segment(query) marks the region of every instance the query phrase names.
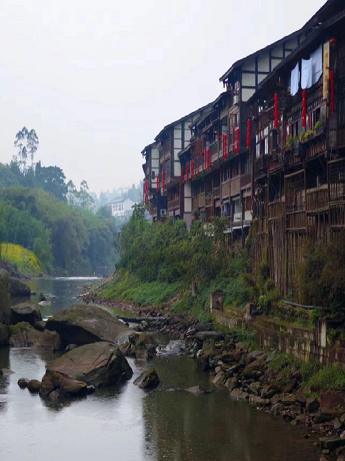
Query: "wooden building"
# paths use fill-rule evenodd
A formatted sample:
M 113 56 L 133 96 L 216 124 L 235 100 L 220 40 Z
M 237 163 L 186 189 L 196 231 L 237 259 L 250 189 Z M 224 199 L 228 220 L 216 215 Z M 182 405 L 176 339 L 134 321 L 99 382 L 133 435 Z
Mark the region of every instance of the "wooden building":
M 340 228 L 345 228 L 345 25 L 345 9 L 342 1 L 328 1 L 318 14 L 317 26 L 305 41 L 292 53 L 263 81 L 258 90 L 248 101 L 248 106 L 253 113 L 252 132 L 255 136 L 253 148 L 254 168 L 253 172 L 254 198 L 254 217 L 253 228 L 256 267 L 267 258 L 271 271 L 271 276 L 284 295 L 294 288 L 298 263 L 302 260 L 306 242 L 327 241 L 335 237 Z

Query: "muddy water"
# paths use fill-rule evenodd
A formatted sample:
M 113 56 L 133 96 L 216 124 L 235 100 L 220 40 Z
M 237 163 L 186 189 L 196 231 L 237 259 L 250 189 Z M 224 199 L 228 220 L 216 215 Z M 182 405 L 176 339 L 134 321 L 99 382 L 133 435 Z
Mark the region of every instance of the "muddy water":
M 31 395 L 17 386 L 17 380 L 21 377 L 40 379 L 44 373 L 46 363 L 53 357 L 35 355 L 30 349 L 13 349 L 1 348 L 0 353 L 0 368 L 8 368 L 15 372 L 7 377 L 0 377 L 0 435 L 1 457 L 4 461 L 16 461 L 22 459 L 29 461 L 78 461 L 93 461 L 97 459 L 104 461 L 224 461 L 315 461 L 319 459 L 318 450 L 314 449 L 311 442 L 303 438 L 304 432 L 255 408 L 247 403 L 234 401 L 227 391 L 218 391 L 196 397 L 183 389 L 199 384 L 206 389 L 213 390 L 209 375 L 196 372 L 191 360 L 184 356 L 162 355 L 155 359 L 154 364 L 161 379 L 161 385 L 155 391 L 144 392 L 132 384 L 142 370 L 141 366 L 131 362 L 134 372 L 133 379 L 122 387 L 100 390 L 96 394 L 63 406 L 57 405 L 48 405 L 37 396 Z M 52 292 L 56 301 L 63 291 L 59 283 L 59 293 Z

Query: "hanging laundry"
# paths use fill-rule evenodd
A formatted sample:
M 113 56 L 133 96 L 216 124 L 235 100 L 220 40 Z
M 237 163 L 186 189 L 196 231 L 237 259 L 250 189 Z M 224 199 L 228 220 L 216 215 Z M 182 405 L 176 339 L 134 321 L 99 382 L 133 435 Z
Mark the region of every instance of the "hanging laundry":
M 313 53 L 311 54 L 312 68 L 312 83 L 313 85 L 318 82 L 323 72 L 323 54 L 322 45 L 320 45 L 318 49 Z
M 292 96 L 295 96 L 297 93 L 299 89 L 299 63 L 297 63 L 295 67 L 291 72 L 291 81 L 290 92 Z
M 311 59 L 307 60 L 302 59 L 301 66 L 301 88 L 304 89 L 310 88 L 312 85 L 312 61 Z

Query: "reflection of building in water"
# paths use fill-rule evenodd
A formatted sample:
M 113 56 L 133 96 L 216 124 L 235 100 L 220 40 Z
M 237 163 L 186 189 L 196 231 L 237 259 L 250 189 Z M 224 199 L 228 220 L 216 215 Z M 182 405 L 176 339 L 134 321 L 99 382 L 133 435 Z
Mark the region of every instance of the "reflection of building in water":
M 112 217 L 113 216 L 117 218 L 129 218 L 132 213 L 132 208 L 134 205 L 136 203 L 129 198 L 121 197 L 116 199 L 110 204 Z

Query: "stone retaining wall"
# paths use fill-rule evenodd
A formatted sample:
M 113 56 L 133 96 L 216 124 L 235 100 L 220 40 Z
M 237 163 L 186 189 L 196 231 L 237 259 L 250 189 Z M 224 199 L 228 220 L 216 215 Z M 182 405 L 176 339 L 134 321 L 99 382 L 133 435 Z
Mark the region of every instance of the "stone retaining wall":
M 327 322 L 323 320 L 318 322 L 315 328 L 306 328 L 288 324 L 282 321 L 271 319 L 264 316 L 260 316 L 252 317 L 249 312 L 234 308 L 227 308 L 226 311 L 213 309 L 211 314 L 215 322 L 229 328 L 239 328 L 244 327 L 252 329 L 256 332 L 258 341 L 261 346 L 266 349 L 276 349 L 281 352 L 293 355 L 301 360 L 306 361 L 315 360 L 325 364 L 336 362 L 345 363 L 345 341 L 341 339 L 331 344 L 327 337 Z

